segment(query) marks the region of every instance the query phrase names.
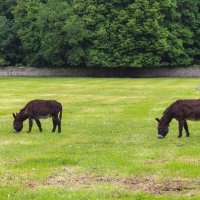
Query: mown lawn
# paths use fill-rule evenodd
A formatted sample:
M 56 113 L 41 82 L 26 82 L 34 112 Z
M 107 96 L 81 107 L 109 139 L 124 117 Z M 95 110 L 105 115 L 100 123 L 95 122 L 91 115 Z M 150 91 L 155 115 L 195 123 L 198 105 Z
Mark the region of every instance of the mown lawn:
M 170 132 L 164 140 L 158 140 L 155 117 L 160 117 L 165 108 L 175 100 L 185 98 L 200 98 L 200 90 L 195 89 L 200 83 L 199 79 L 175 79 L 160 78 L 154 79 L 112 79 L 78 78 L 0 78 L 0 199 L 26 200 L 31 199 L 43 200 L 86 199 L 134 199 L 139 200 L 148 199 L 200 199 L 200 122 L 189 122 L 189 127 L 191 134 L 191 138 L 184 137 L 180 139 L 176 138 L 178 131 L 177 123 L 173 120 L 170 126 Z M 35 123 L 31 134 L 27 134 L 28 122 L 24 123 L 23 131 L 19 134 L 14 134 L 12 126 L 12 113 L 19 111 L 29 100 L 38 99 L 55 99 L 61 102 L 63 106 L 62 134 L 51 134 L 52 124 L 51 119 L 42 120 L 43 133 L 39 133 Z

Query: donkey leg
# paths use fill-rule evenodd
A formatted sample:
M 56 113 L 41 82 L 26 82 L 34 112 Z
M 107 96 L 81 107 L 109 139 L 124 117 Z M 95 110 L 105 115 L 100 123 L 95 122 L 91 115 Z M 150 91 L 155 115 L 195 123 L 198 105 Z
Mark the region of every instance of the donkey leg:
M 29 118 L 29 128 L 28 133 L 30 133 L 32 129 L 33 123 L 33 122 L 32 118 Z
M 52 116 L 53 127 L 52 132 L 53 134 L 55 132 L 57 124 L 55 116 Z
M 54 118 L 56 126 L 58 126 L 58 133 L 62 132 L 61 131 L 61 122 L 58 117 L 59 116 L 55 116 Z
M 179 135 L 177 136 L 178 138 L 182 137 L 182 133 L 184 122 L 185 121 L 180 120 L 179 122 L 178 120 L 179 126 Z
M 185 120 L 184 124 L 184 128 L 186 132 L 186 137 L 189 137 L 190 133 L 189 132 L 188 126 L 186 120 Z
M 62 132 L 61 131 L 61 121 L 58 117 L 58 116 L 57 114 L 56 119 L 58 127 L 58 133 Z
M 58 133 L 62 132 L 61 131 L 61 120 L 58 119 Z
M 37 119 L 35 119 L 35 120 L 40 132 L 42 132 L 41 122 Z

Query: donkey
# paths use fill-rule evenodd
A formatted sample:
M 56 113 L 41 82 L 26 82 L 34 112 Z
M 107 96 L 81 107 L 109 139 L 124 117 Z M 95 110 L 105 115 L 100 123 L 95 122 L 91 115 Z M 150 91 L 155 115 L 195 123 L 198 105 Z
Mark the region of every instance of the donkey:
M 157 130 L 158 128 L 158 137 L 159 139 L 163 139 L 167 134 L 168 132 L 168 128 L 171 121 L 174 117 L 178 122 L 179 128 L 179 133 L 178 138 L 182 138 L 182 134 L 183 126 L 186 132 L 186 137 L 190 137 L 188 136 L 190 135 L 188 127 L 186 119 L 187 120 L 191 120 L 195 121 L 200 120 L 200 99 L 190 99 L 192 100 L 187 99 L 185 100 L 178 100 L 173 103 L 165 110 L 161 119 L 156 118 L 158 125 Z
M 53 125 L 52 133 L 53 132 L 55 132 L 57 125 L 58 127 L 58 133 L 62 132 L 61 131 L 62 108 L 62 105 L 58 102 L 54 100 L 45 100 L 35 99 L 37 100 L 33 100 L 27 103 L 25 107 L 21 109 L 19 113 L 13 114 L 14 119 L 13 124 L 14 132 L 17 133 L 21 131 L 23 127 L 23 123 L 27 118 L 29 121 L 29 128 L 28 133 L 30 133 L 33 125 L 33 120 L 35 120 L 40 132 L 42 132 L 42 130 L 41 123 L 39 119 L 44 118 L 52 117 Z M 58 116 L 59 114 L 59 118 Z

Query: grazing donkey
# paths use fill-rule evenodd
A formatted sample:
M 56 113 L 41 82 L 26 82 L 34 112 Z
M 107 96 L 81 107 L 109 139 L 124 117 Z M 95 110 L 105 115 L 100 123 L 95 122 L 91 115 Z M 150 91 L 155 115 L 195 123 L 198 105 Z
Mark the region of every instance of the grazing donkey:
M 156 118 L 156 119 L 158 122 L 158 138 L 161 139 L 165 137 L 167 135 L 168 131 L 168 127 L 172 119 L 174 118 L 178 121 L 179 127 L 179 133 L 178 138 L 182 137 L 182 134 L 183 126 L 186 132 L 186 137 L 189 137 L 190 133 L 189 132 L 188 126 L 186 120 L 191 120 L 195 121 L 200 120 L 200 99 L 194 100 L 190 99 L 192 100 L 187 99 L 189 100 L 178 100 L 170 105 L 164 112 L 162 118 L 160 119 Z
M 42 128 L 39 119 L 44 118 L 52 117 L 53 125 L 52 133 L 53 132 L 55 132 L 57 125 L 58 127 L 58 133 L 62 132 L 61 131 L 61 127 L 62 109 L 62 105 L 58 102 L 54 100 L 33 100 L 29 102 L 28 102 L 24 108 L 20 110 L 20 112 L 15 114 L 13 113 L 14 120 L 13 122 L 14 132 L 17 133 L 21 131 L 23 127 L 23 123 L 27 118 L 29 121 L 29 128 L 28 133 L 30 133 L 33 125 L 33 119 L 35 120 L 40 132 L 42 132 Z M 58 116 L 59 113 L 59 118 Z

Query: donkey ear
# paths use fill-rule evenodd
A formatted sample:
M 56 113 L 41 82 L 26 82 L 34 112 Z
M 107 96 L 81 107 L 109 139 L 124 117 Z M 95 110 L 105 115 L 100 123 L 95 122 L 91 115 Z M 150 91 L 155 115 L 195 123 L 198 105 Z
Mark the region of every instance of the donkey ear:
M 13 116 L 15 120 L 16 116 L 13 112 Z
M 159 118 L 155 118 L 155 119 L 158 123 L 162 123 L 161 122 Z

